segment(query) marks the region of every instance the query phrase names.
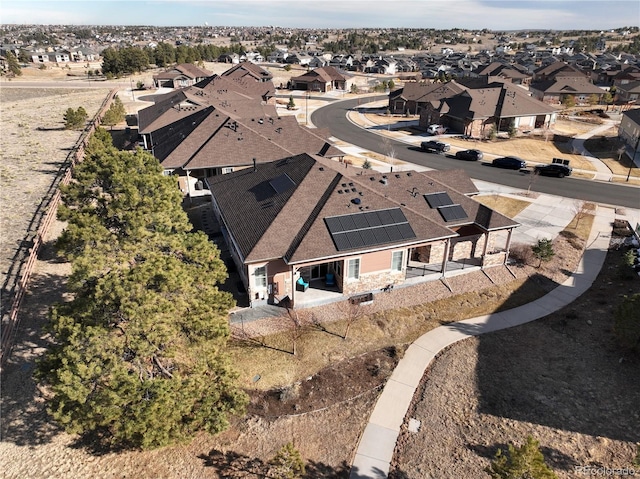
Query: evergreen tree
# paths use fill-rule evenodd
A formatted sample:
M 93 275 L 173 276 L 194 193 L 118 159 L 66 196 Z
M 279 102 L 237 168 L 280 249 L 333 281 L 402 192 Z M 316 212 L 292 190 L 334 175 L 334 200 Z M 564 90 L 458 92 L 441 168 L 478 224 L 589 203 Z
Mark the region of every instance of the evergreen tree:
M 231 370 L 225 348 L 228 335 L 227 312 L 234 305 L 230 295 L 215 286 L 226 279 L 226 272 L 218 250 L 202 232 L 194 233 L 181 206 L 181 195 L 172 178 L 164 176 L 156 159 L 145 151 L 121 152 L 112 147 L 109 134 L 99 128 L 87 146 L 85 160 L 76 167 L 73 183 L 63 189 L 63 205 L 59 215 L 69 223 L 58 244 L 61 253 L 72 262 L 72 272 L 68 285 L 73 300 L 53 308 L 50 327 L 56 341 L 39 366 L 39 375 L 54 393 L 47 410 L 68 432 L 92 435 L 106 444 L 150 448 L 187 440 L 197 431 L 216 433 L 227 427 L 227 415 L 242 412 L 247 399 L 235 384 L 236 374 Z
M 545 262 L 550 261 L 555 254 L 553 248 L 553 244 L 551 240 L 544 238 L 539 240 L 536 244 L 532 246 L 532 250 L 533 254 L 539 261 L 538 267 L 540 267 L 543 261 Z
M 78 129 L 84 126 L 87 120 L 88 116 L 87 112 L 83 107 L 79 107 L 76 111 L 72 108 L 68 108 L 65 112 L 63 116 L 65 129 Z
M 109 108 L 105 113 L 102 120 L 102 124 L 113 127 L 115 125 L 125 120 L 126 114 L 126 110 L 122 102 L 118 96 L 116 96 L 111 104 Z
M 497 452 L 495 457 L 490 466 L 485 469 L 492 479 L 557 479 L 556 475 L 547 465 L 539 448 L 539 442 L 528 435 L 526 442 L 521 447 L 516 447 L 512 444 L 508 444 L 508 450 L 505 455 L 500 448 Z
M 22 72 L 20 66 L 16 57 L 12 52 L 7 52 L 6 56 L 7 66 L 8 71 L 16 76 L 21 76 Z
M 276 479 L 297 479 L 303 476 L 305 472 L 305 466 L 300 453 L 294 446 L 293 444 L 289 442 L 283 446 L 268 463 L 272 466 L 269 471 L 269 477 Z

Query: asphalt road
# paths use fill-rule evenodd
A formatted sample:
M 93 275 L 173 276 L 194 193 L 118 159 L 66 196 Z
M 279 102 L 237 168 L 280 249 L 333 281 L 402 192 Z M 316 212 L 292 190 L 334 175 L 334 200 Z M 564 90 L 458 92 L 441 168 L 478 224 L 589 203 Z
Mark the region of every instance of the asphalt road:
M 465 169 L 472 178 L 527 190 L 531 182 L 531 191 L 611 205 L 640 208 L 640 188 L 613 183 L 599 182 L 568 177 L 562 179 L 551 177 L 535 176 L 517 171 L 495 168 L 486 163 L 461 161 L 448 156 L 426 153 L 405 143 L 391 140 L 391 144 L 395 151 L 395 157 L 403 161 L 439 170 L 459 168 Z M 347 111 L 360 106 L 361 100 L 333 101 L 311 113 L 311 121 L 315 126 L 330 129 L 331 135 L 346 142 L 380 154 L 386 154 L 381 136 L 354 125 L 347 118 Z M 366 101 L 374 101 L 384 99 L 386 94 L 374 97 L 369 97 Z

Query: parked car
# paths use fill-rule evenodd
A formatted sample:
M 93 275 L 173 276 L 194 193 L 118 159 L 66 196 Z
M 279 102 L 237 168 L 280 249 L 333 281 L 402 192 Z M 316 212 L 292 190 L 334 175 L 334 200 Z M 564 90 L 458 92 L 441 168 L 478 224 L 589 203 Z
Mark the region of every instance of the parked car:
M 448 152 L 451 148 L 449 144 L 433 140 L 432 140 L 422 142 L 420 146 L 423 151 L 432 151 L 441 154 Z
M 555 176 L 559 178 L 562 178 L 566 176 L 570 176 L 572 172 L 572 168 L 566 165 L 557 163 L 542 165 L 537 165 L 534 169 L 535 173 L 542 175 L 549 176 Z
M 496 167 L 503 168 L 519 170 L 525 168 L 526 164 L 524 160 L 514 156 L 508 156 L 506 157 L 497 158 L 492 161 L 492 165 Z
M 455 157 L 458 159 L 468 161 L 479 161 L 483 159 L 483 153 L 476 149 L 467 149 L 469 150 L 464 150 L 456 152 Z
M 427 127 L 427 134 L 432 135 L 439 135 L 444 134 L 448 132 L 448 128 L 442 125 L 438 124 L 432 124 Z

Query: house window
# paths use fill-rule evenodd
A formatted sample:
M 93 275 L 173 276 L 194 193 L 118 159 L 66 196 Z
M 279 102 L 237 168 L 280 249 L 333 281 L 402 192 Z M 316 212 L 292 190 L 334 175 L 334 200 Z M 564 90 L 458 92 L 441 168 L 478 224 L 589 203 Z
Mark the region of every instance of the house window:
M 233 168 L 234 167 L 224 167 L 221 169 L 221 173 L 224 174 L 232 173 L 234 171 Z
M 348 260 L 347 265 L 347 278 L 350 279 L 357 279 L 359 278 L 360 268 L 360 260 L 359 258 L 356 258 Z
M 255 278 L 254 283 L 256 288 L 266 288 L 267 284 L 267 281 L 266 266 L 262 266 L 262 267 L 255 268 L 254 273 Z
M 391 270 L 394 272 L 398 272 L 402 271 L 403 265 L 404 251 L 394 251 L 392 253 Z

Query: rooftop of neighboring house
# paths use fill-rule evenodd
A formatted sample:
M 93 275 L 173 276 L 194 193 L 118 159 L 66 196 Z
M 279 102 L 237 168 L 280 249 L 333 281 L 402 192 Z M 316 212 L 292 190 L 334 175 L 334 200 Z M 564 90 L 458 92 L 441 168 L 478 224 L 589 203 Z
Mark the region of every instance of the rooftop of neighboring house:
M 535 82 L 531 84 L 531 88 L 549 94 L 603 94 L 604 90 L 592 84 L 587 78 L 565 77 L 555 77 L 557 78 L 545 81 Z
M 190 63 L 184 63 L 175 66 L 163 72 L 157 74 L 152 77 L 155 79 L 168 79 L 175 78 L 181 75 L 191 79 L 205 78 L 211 76 L 213 73 Z
M 236 65 L 223 73 L 222 76 L 233 78 L 241 78 L 248 76 L 261 82 L 273 80 L 273 76 L 270 72 L 251 62 L 243 62 Z
M 313 81 L 319 79 L 326 83 L 333 81 L 345 81 L 347 78 L 342 74 L 334 67 L 330 66 L 325 66 L 318 68 L 314 69 L 302 75 L 296 77 L 292 77 L 292 80 L 303 82 L 308 82 Z
M 463 170 L 384 173 L 362 171 L 362 175 L 344 175 L 339 164 L 305 154 L 261 164 L 233 173 L 208 178 L 209 187 L 226 225 L 246 262 L 284 258 L 289 264 L 368 252 L 395 246 L 414 244 L 459 236 L 459 229 L 473 226 L 485 231 L 513 228 L 519 224 L 469 198 L 478 191 Z M 335 228 L 335 224 L 366 224 L 371 228 L 360 246 L 354 239 L 345 241 Z M 381 221 L 390 228 L 376 228 Z

